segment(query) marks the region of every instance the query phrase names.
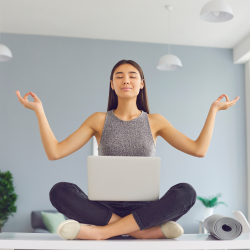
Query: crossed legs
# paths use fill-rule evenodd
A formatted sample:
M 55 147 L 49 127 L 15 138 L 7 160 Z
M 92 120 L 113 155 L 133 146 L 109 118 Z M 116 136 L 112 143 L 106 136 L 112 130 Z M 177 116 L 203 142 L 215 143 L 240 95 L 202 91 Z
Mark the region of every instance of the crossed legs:
M 127 234 L 133 237 L 143 239 L 153 239 L 164 238 L 160 225 L 163 223 L 171 220 L 176 221 L 190 210 L 196 200 L 196 193 L 193 187 L 187 183 L 179 183 L 173 186 L 158 200 L 135 209 L 128 215 L 122 218 L 115 214 L 108 211 L 104 205 L 94 201 L 90 201 L 85 193 L 76 185 L 72 183 L 60 182 L 55 184 L 50 191 L 50 199 L 52 204 L 58 211 L 66 216 L 79 222 L 88 224 L 90 225 L 81 225 L 80 231 L 77 237 L 80 239 L 107 239 L 119 235 Z M 140 230 L 140 228 L 144 228 L 144 230 Z M 107 215 L 110 216 L 108 220 Z M 151 218 L 150 220 L 146 218 Z
M 139 229 L 136 231 L 128 233 L 124 233 L 136 238 L 143 239 L 152 239 L 165 238 L 165 237 L 162 232 L 160 226 L 156 226 L 147 229 L 141 230 Z M 111 218 L 108 224 L 112 223 L 118 220 L 123 219 L 121 217 L 113 213 Z
M 88 229 L 89 230 L 88 235 L 92 234 L 96 236 L 96 239 L 100 240 L 104 240 L 118 235 L 127 234 L 135 238 L 142 239 L 152 239 L 165 238 L 165 237 L 162 232 L 160 226 L 157 226 L 142 230 L 141 231 L 139 227 L 132 214 L 130 214 L 127 216 L 122 218 L 119 216 L 113 213 L 111 218 L 108 224 L 104 226 L 92 226 L 92 229 L 85 225 L 82 225 L 80 230 L 76 238 L 81 239 L 92 238 L 92 236 L 87 236 L 86 230 Z

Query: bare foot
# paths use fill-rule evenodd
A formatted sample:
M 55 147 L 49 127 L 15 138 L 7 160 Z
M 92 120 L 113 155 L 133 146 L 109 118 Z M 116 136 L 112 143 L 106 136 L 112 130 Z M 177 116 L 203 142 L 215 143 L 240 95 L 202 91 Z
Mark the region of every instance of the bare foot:
M 139 230 L 135 232 L 129 234 L 130 236 L 141 239 L 156 239 L 165 238 L 165 237 L 162 232 L 160 226 L 155 226 L 147 229 L 145 229 L 141 231 Z
M 81 228 L 79 232 L 76 237 L 76 239 L 82 239 L 97 240 L 101 240 L 102 236 L 101 238 L 100 231 L 100 226 L 92 225 L 81 225 Z

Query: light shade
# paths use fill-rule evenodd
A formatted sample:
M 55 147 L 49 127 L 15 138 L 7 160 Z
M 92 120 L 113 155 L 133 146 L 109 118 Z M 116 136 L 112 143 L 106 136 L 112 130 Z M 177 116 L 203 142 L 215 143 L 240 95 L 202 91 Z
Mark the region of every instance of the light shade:
M 12 54 L 8 47 L 4 46 L 6 45 L 0 44 L 0 61 L 10 61 L 8 60 L 12 59 Z
M 169 54 L 162 56 L 159 61 L 157 68 L 158 70 L 169 71 L 177 70 L 182 68 L 182 64 L 179 58 L 174 55 Z
M 204 5 L 200 13 L 200 18 L 205 21 L 212 22 L 224 22 L 232 19 L 234 16 L 233 12 L 231 8 L 228 4 L 221 0 L 213 0 Z

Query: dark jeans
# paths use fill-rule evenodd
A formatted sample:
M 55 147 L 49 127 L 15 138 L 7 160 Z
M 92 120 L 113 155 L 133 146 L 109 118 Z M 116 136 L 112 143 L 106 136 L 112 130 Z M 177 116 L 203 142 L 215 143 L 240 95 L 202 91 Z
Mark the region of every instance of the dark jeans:
M 87 195 L 75 184 L 67 182 L 59 182 L 52 187 L 49 193 L 51 203 L 58 211 L 70 219 L 76 220 L 80 223 L 101 226 L 107 225 L 111 218 L 113 212 L 121 217 L 124 217 L 132 213 L 132 214 L 140 229 L 142 230 L 159 225 L 167 221 L 176 221 L 189 211 L 196 201 L 196 192 L 190 184 L 186 183 L 180 183 L 173 186 L 158 200 L 154 201 L 128 201 L 93 201 L 89 200 Z

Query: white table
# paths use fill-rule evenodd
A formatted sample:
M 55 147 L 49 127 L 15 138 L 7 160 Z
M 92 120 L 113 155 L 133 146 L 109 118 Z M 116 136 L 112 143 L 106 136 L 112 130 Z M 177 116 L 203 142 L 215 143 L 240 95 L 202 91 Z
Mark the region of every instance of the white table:
M 67 240 L 60 238 L 57 234 L 45 233 L 22 233 L 4 232 L 0 234 L 0 249 L 50 249 L 91 250 L 157 250 L 180 249 L 250 249 L 250 233 L 243 233 L 237 238 L 233 240 L 218 240 L 209 234 L 184 234 L 180 237 L 175 239 L 126 239 L 86 240 Z

